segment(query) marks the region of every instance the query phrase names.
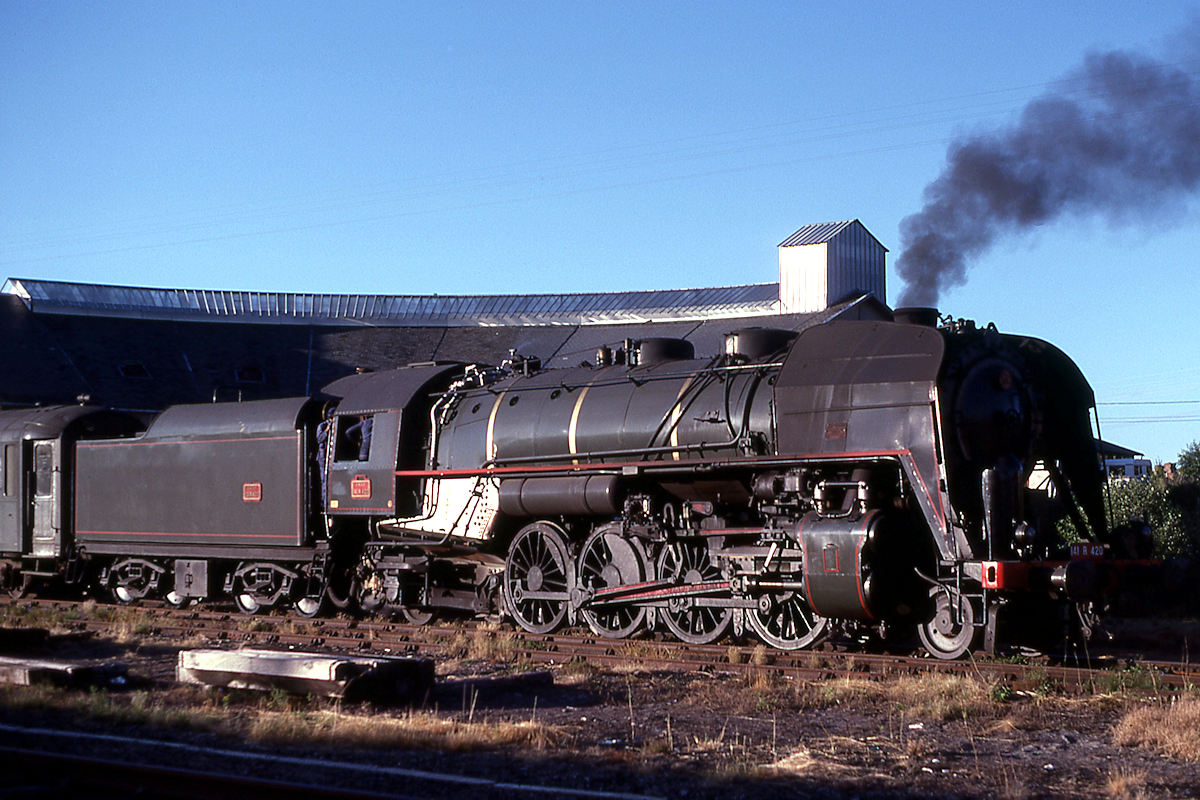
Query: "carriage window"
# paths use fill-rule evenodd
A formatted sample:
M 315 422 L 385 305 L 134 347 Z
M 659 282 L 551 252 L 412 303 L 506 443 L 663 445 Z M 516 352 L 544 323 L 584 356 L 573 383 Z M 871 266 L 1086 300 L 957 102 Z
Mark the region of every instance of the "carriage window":
M 17 496 L 20 492 L 20 477 L 19 444 L 6 444 L 4 450 L 4 490 L 5 496 Z
M 50 443 L 40 443 L 35 445 L 35 495 L 43 497 L 53 496 L 53 449 Z
M 344 416 L 338 418 L 335 461 L 369 461 L 373 424 L 373 416 Z

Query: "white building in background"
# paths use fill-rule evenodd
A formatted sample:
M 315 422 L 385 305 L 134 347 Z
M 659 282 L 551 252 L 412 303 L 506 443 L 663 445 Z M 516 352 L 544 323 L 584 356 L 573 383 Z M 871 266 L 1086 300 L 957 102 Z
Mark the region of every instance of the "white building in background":
M 778 246 L 780 275 L 779 296 L 781 313 L 809 313 L 823 310 L 853 296 L 869 293 L 881 302 L 886 303 L 886 279 L 885 262 L 887 250 L 857 219 L 813 224 L 800 228 Z
M 1142 453 L 1108 442 L 1097 440 L 1097 445 L 1104 468 L 1105 473 L 1109 480 L 1125 480 L 1145 477 L 1151 474 L 1153 470 L 1152 463 Z

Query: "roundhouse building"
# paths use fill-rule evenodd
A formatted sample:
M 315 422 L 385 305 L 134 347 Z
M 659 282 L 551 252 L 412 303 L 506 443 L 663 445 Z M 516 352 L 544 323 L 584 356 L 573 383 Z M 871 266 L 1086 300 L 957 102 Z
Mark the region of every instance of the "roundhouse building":
M 497 364 L 513 350 L 558 366 L 592 360 L 599 346 L 652 337 L 688 338 L 699 355 L 719 353 L 726 333 L 746 327 L 777 327 L 798 330 L 834 319 L 891 319 L 885 301 L 885 249 L 857 219 L 804 226 L 779 244 L 780 282 L 708 288 L 579 294 L 442 296 L 348 295 L 144 288 L 9 278 L 0 293 L 0 403 L 3 407 L 72 402 L 85 395 L 94 403 L 127 410 L 157 410 L 171 404 L 305 395 L 357 369 L 377 370 L 431 359 Z

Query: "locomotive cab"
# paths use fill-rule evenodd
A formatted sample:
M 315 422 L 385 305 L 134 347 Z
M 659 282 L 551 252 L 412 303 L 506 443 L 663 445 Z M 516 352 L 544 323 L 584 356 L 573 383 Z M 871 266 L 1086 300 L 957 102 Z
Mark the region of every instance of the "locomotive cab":
M 334 382 L 325 388 L 326 393 L 340 399 L 328 420 L 330 441 L 321 452 L 327 492 L 324 511 L 332 516 L 405 518 L 419 513 L 425 488 L 419 478 L 397 475 L 398 471 L 424 469 L 430 425 L 430 408 L 437 393 L 445 389 L 452 375 L 461 371 L 461 365 L 425 363 L 383 372 L 352 375 Z

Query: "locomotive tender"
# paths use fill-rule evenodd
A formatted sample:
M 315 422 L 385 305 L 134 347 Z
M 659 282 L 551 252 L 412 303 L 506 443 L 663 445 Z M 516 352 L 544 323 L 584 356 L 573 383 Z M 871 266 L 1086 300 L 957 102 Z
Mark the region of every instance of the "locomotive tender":
M 925 649 L 941 659 L 958 657 L 980 644 L 994 651 L 1002 613 L 1038 614 L 1092 603 L 1137 574 L 1140 563 L 1109 536 L 1091 424 L 1092 392 L 1073 362 L 1049 343 L 959 321 L 937 328 L 935 310 L 921 310 L 890 322 L 836 321 L 801 332 L 751 327 L 727 335 L 725 352 L 698 359 L 685 339 L 642 339 L 599 349 L 594 360 L 568 369 L 542 369 L 536 359 L 514 355 L 499 367 L 430 363 L 342 378 L 316 397 L 171 407 L 143 427 L 135 417 L 87 406 L 0 411 L 0 580 L 13 593 L 48 577 L 108 593 L 122 603 L 154 595 L 176 604 L 227 595 L 246 613 L 286 604 L 308 617 L 331 605 L 399 614 L 419 624 L 445 609 L 510 615 L 523 629 L 541 633 L 580 619 L 600 635 L 618 638 L 657 628 L 693 644 L 751 632 L 775 648 L 806 648 L 835 631 L 918 634 Z M 1085 544 L 1071 560 L 1055 526 L 1065 515 Z M 1034 466 L 1049 476 L 1050 488 L 1030 486 Z

